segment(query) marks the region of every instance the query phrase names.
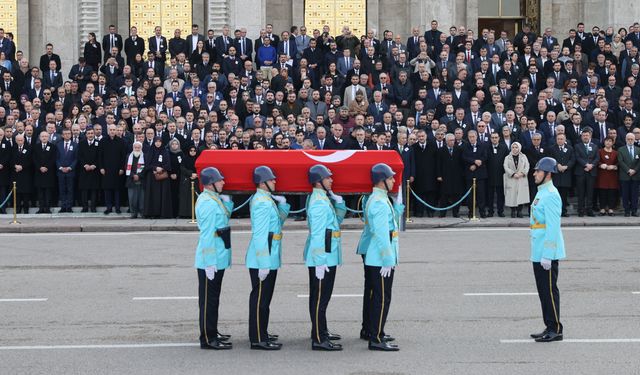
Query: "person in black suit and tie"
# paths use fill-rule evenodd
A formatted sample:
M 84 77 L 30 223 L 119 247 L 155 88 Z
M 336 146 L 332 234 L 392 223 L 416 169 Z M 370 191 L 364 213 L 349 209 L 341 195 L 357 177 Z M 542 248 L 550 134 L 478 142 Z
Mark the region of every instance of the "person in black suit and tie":
M 372 138 L 375 138 L 375 142 L 373 148 L 373 150 L 377 150 L 382 151 L 390 150 L 392 149 L 388 146 L 388 142 L 387 137 L 385 132 L 375 132 Z
M 36 213 L 43 214 L 51 213 L 50 208 L 52 197 L 52 192 L 55 187 L 56 179 L 56 175 L 55 171 L 57 156 L 56 158 L 57 151 L 56 146 L 49 142 L 49 135 L 46 131 L 42 131 L 39 136 L 40 144 L 33 146 L 33 162 L 35 171 L 34 184 L 38 191 L 39 209 Z
M 582 129 L 581 138 L 581 142 L 577 143 L 574 148 L 576 159 L 576 165 L 574 171 L 576 178 L 576 184 L 578 199 L 578 214 L 580 217 L 584 216 L 586 210 L 587 215 L 592 217 L 595 216 L 592 209 L 593 203 L 594 185 L 597 174 L 597 168 L 599 160 L 599 148 L 596 144 L 592 142 L 592 129 L 588 126 Z
M 59 190 L 60 204 L 60 213 L 72 212 L 73 194 L 78 147 L 76 143 L 71 141 L 71 129 L 64 129 L 62 132 L 62 141 L 57 144 L 57 155 L 56 164 Z
M 478 142 L 476 130 L 470 130 L 467 134 L 468 142 L 462 146 L 463 150 L 462 156 L 465 167 L 465 175 L 467 187 L 472 187 L 474 178 L 476 181 L 476 198 L 477 204 L 481 218 L 486 218 L 485 207 L 486 187 L 488 176 L 487 168 L 488 152 L 486 147 L 486 143 Z M 468 199 L 469 214 L 469 218 L 474 217 L 473 206 L 473 197 L 471 193 Z
M 229 35 L 229 28 L 226 24 L 222 29 L 223 34 L 219 36 L 215 39 L 215 45 L 217 61 L 220 62 L 227 56 L 229 47 L 233 45 L 231 37 Z
M 186 56 L 190 56 L 196 48 L 197 42 L 202 41 L 206 46 L 205 40 L 205 36 L 199 33 L 199 25 L 193 23 L 192 27 L 192 31 L 190 35 L 186 37 L 186 43 L 184 52 Z
M 149 37 L 148 42 L 149 47 L 149 51 L 154 53 L 154 55 L 156 62 L 163 65 L 166 60 L 166 54 L 168 47 L 167 39 L 162 35 L 162 30 L 161 26 L 156 26 L 154 30 L 154 36 Z
M 553 184 L 558 190 L 562 200 L 562 217 L 570 217 L 567 211 L 568 203 L 568 194 L 572 186 L 573 169 L 576 162 L 573 147 L 566 142 L 566 134 L 557 134 L 556 139 L 556 144 L 547 148 L 547 155 L 554 158 L 557 162 L 557 168 L 558 172 L 553 175 Z
M 462 149 L 456 145 L 455 135 L 450 133 L 445 136 L 446 147 L 441 147 L 437 152 L 437 182 L 440 183 L 440 195 L 439 206 L 444 207 L 456 202 L 463 195 L 464 181 L 464 165 L 462 157 Z M 459 217 L 459 205 L 451 209 L 453 217 Z M 446 217 L 446 211 L 440 211 L 440 217 Z
M 130 36 L 125 40 L 124 45 L 124 49 L 125 55 L 127 59 L 127 64 L 132 65 L 135 60 L 135 55 L 139 54 L 144 57 L 145 45 L 145 40 L 137 35 L 137 29 L 134 25 L 130 29 Z
M 25 137 L 22 133 L 15 136 L 15 144 L 12 151 L 11 164 L 11 179 L 16 182 L 16 189 L 17 213 L 21 211 L 26 214 L 29 212 L 29 207 L 33 190 L 33 183 L 34 173 L 32 152 L 32 148 L 26 144 Z
M 251 60 L 253 51 L 253 41 L 246 37 L 247 30 L 244 28 L 240 28 L 240 36 L 235 40 L 236 50 L 238 57 L 243 61 Z
M 437 153 L 438 149 L 434 141 L 428 141 L 427 134 L 424 130 L 419 130 L 417 134 L 417 141 L 413 146 L 413 151 L 415 163 L 415 170 L 413 186 L 412 188 L 421 199 L 433 206 L 437 204 L 438 200 L 437 163 Z M 421 204 L 416 202 L 415 211 L 415 217 L 424 217 L 425 207 Z M 434 212 L 431 208 L 426 208 L 427 217 L 433 217 Z
M 123 49 L 123 40 L 120 34 L 118 34 L 115 25 L 109 25 L 108 29 L 109 33 L 103 36 L 102 45 L 103 50 L 105 56 L 109 56 L 111 53 L 113 47 L 117 47 L 118 51 L 118 55 Z
M 62 86 L 63 82 L 62 78 L 62 74 L 57 68 L 55 61 L 51 60 L 49 63 L 49 69 L 43 73 L 43 84 L 45 88 L 50 88 L 53 90 L 57 90 L 58 87 Z
M 487 183 L 488 187 L 487 201 L 488 217 L 494 217 L 494 200 L 496 203 L 496 209 L 499 217 L 504 217 L 505 196 L 504 193 L 504 182 L 503 178 L 504 172 L 504 159 L 510 152 L 504 143 L 500 142 L 500 134 L 495 131 L 490 134 L 490 142 L 487 165 L 488 177 Z

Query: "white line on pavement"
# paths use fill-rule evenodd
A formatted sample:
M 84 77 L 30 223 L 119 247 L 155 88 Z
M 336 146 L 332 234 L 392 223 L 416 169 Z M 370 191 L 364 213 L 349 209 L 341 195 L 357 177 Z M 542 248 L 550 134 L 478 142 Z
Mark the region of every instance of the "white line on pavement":
M 199 298 L 196 296 L 166 296 L 164 297 L 134 297 L 131 299 L 135 301 L 154 300 L 194 300 Z
M 640 291 L 635 291 L 633 292 L 631 293 L 633 294 L 640 294 Z
M 334 298 L 334 297 L 341 298 L 360 298 L 364 296 L 361 294 L 332 294 L 331 297 Z M 310 296 L 307 294 L 301 294 L 296 296 L 299 298 L 307 298 Z
M 0 350 L 57 350 L 80 349 L 116 349 L 149 348 L 164 348 L 187 347 L 194 347 L 200 345 L 196 343 L 159 343 L 155 344 L 122 344 L 100 345 L 59 345 L 37 346 L 0 346 Z
M 640 343 L 640 338 L 614 338 L 612 339 L 565 339 L 561 342 L 568 343 L 629 343 Z M 499 343 L 506 344 L 514 344 L 533 343 L 537 343 L 532 339 L 528 340 L 522 339 L 513 339 L 515 340 L 507 339 L 501 339 Z
M 516 292 L 514 293 L 504 292 L 502 293 L 463 293 L 464 296 L 524 296 L 537 295 L 537 293 L 529 292 Z
M 0 299 L 0 302 L 44 302 L 48 300 L 48 298 L 21 298 L 23 299 L 17 298 L 12 298 L 10 299 Z

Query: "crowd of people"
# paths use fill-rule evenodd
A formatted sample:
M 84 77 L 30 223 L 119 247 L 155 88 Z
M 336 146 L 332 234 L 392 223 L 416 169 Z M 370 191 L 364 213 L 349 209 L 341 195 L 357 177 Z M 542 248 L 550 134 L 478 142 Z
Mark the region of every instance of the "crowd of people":
M 100 40 L 91 32 L 81 57 L 64 78 L 60 58 L 50 43 L 37 65 L 14 45 L 12 35 L 0 28 L 0 197 L 5 197 L 16 181 L 19 213 L 37 202 L 39 213 L 49 213 L 54 205 L 66 213 L 79 204 L 83 212 L 96 211 L 96 205 L 106 205 L 106 215 L 128 204 L 132 217 L 189 217 L 191 213 L 191 183 L 199 184 L 194 161 L 205 149 L 276 150 L 317 149 L 398 150 L 405 164 L 404 174 L 419 197 L 433 206 L 445 206 L 458 200 L 475 181 L 479 216 L 505 216 L 505 205 L 513 218 L 524 215 L 536 192 L 532 168 L 544 155 L 556 158 L 559 172 L 553 177 L 563 199 L 563 216 L 569 216 L 568 196 L 577 196 L 577 215 L 611 215 L 621 206 L 626 216 L 638 216 L 640 129 L 638 122 L 640 91 L 640 23 L 619 29 L 592 27 L 589 33 L 582 22 L 558 35 L 548 28 L 538 36 L 528 24 L 514 36 L 504 31 L 484 29 L 477 34 L 461 25 L 442 32 L 434 19 L 426 32 L 415 26 L 407 38 L 387 29 L 378 38 L 375 29 L 356 37 L 347 26 L 337 32 L 326 27 L 308 33 L 304 26 L 276 33 L 268 23 L 256 39 L 248 39 L 246 29 L 224 27 L 220 36 L 195 24 L 184 38 L 178 28 L 169 39 L 158 26 L 150 38 L 139 37 L 135 25 L 124 38 L 112 24 Z M 434 216 L 435 211 L 413 203 L 415 216 Z

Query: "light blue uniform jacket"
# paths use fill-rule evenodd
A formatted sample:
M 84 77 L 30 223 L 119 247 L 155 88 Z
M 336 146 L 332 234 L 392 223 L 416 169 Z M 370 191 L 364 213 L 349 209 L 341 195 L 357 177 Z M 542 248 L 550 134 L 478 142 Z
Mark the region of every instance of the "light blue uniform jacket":
M 303 258 L 307 267 L 326 265 L 330 267 L 342 264 L 342 254 L 340 226 L 346 213 L 346 206 L 344 202 L 340 203 L 334 203 L 329 199 L 325 190 L 321 189 L 313 189 L 312 193 L 307 200 L 307 217 L 309 229 L 309 234 L 305 246 Z M 327 229 L 332 230 L 330 252 L 326 252 L 326 242 Z
M 399 249 L 398 237 L 399 225 L 405 205 L 399 204 L 392 205 L 385 189 L 373 188 L 372 194 L 365 200 L 364 207 L 364 217 L 365 225 L 358 246 L 357 254 L 365 255 L 365 265 L 381 267 L 388 267 L 397 265 L 398 261 Z
M 539 186 L 538 191 L 531 206 L 530 226 L 531 242 L 531 256 L 530 260 L 533 262 L 540 262 L 542 258 L 556 260 L 565 258 L 565 247 L 561 227 L 561 214 L 562 202 L 558 191 L 551 180 Z
M 232 201 L 226 202 L 222 202 L 217 192 L 205 189 L 199 196 L 196 202 L 195 209 L 198 227 L 200 232 L 195 257 L 195 268 L 204 269 L 208 266 L 216 266 L 218 270 L 227 269 L 231 264 L 231 249 L 225 249 L 224 242 L 216 233 L 216 231 L 229 226 L 229 219 L 234 205 Z
M 250 202 L 250 214 L 251 218 L 252 234 L 245 260 L 247 268 L 276 270 L 281 266 L 282 236 L 282 226 L 288 215 L 290 209 L 290 205 L 286 203 L 277 205 L 269 192 L 261 189 L 257 189 Z M 271 246 L 271 250 L 269 250 L 269 233 L 273 233 L 273 238 Z

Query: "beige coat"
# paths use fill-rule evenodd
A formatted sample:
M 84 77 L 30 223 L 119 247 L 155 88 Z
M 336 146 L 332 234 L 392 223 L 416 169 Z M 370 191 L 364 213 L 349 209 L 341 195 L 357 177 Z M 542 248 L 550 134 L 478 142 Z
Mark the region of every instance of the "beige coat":
M 506 207 L 516 207 L 522 204 L 526 204 L 530 202 L 527 174 L 529 170 L 530 166 L 526 156 L 522 152 L 519 155 L 518 169 L 515 165 L 511 152 L 505 159 L 503 164 L 505 172 L 503 178 L 504 183 L 505 203 Z M 522 173 L 524 176 L 517 179 L 512 176 L 516 173 Z

